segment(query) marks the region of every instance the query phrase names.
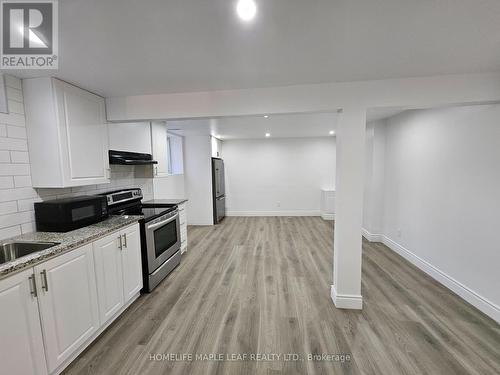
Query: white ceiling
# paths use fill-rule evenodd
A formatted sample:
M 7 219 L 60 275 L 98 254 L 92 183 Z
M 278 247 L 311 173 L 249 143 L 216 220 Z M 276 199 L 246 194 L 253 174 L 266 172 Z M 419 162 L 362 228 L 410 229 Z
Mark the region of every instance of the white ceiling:
M 265 87 L 310 83 L 378 79 L 458 73 L 500 71 L 500 0 L 311 0 L 257 0 L 258 14 L 253 22 L 244 25 L 235 15 L 235 0 L 65 0 L 59 1 L 60 41 L 59 77 L 106 96 L 212 90 L 219 89 Z M 44 75 L 52 72 L 21 72 L 12 72 L 22 77 Z
M 238 139 L 246 139 L 265 138 L 265 133 L 270 133 L 272 138 L 287 138 L 331 136 L 329 132 L 336 129 L 337 119 L 338 113 L 315 113 L 313 114 L 296 114 L 274 115 L 267 118 L 260 116 L 227 117 L 214 119 L 206 119 L 167 121 L 167 129 L 175 134 L 184 135 L 210 135 L 215 136 L 223 140 Z

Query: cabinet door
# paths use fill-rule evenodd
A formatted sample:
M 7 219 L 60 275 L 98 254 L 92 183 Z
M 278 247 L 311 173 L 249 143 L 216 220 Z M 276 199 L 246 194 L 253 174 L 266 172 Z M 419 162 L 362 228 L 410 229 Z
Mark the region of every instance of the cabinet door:
M 123 287 L 125 302 L 129 301 L 132 297 L 142 289 L 143 283 L 142 272 L 141 249 L 139 226 L 138 224 L 126 228 L 122 231 L 124 240 L 122 249 L 123 281 Z
M 109 140 L 109 149 L 113 150 L 144 153 L 151 154 L 152 153 L 150 122 L 139 122 L 137 123 L 112 123 L 108 124 Z
M 153 166 L 154 170 L 154 177 L 168 176 L 168 161 L 167 138 L 167 131 L 165 122 L 151 122 L 153 158 L 159 163 Z
M 29 280 L 33 273 L 33 269 L 29 269 L 0 281 L 0 312 L 3 322 L 0 326 L 0 373 L 5 374 L 34 374 L 41 375 L 47 373 L 38 306 L 33 280 Z
M 74 86 L 58 80 L 54 80 L 55 95 L 57 99 L 57 110 L 60 129 L 60 136 L 65 186 L 105 183 L 109 181 L 108 134 L 105 119 L 105 107 L 104 98 L 98 96 Z
M 46 355 L 49 372 L 53 371 L 60 365 L 76 350 L 99 329 L 99 319 L 92 244 L 89 244 L 45 262 L 35 267 L 35 273 L 39 290 L 39 303 L 43 335 L 45 344 Z
M 120 233 L 116 232 L 93 243 L 93 247 L 95 263 L 96 277 L 99 306 L 99 314 L 102 325 L 109 320 L 124 304 L 123 294 L 122 256 L 120 248 Z

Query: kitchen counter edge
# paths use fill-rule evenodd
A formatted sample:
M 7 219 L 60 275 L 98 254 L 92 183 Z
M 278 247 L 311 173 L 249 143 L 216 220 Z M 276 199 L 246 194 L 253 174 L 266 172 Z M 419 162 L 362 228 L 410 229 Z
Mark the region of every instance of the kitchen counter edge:
M 78 248 L 105 236 L 122 228 L 131 225 L 140 221 L 143 217 L 138 215 L 130 216 L 112 216 L 105 220 L 73 231 L 63 233 L 57 232 L 33 232 L 24 234 L 14 237 L 1 240 L 0 244 L 13 241 L 29 241 L 52 242 L 58 242 L 59 244 L 48 249 L 33 253 L 28 255 L 0 265 L 0 280 L 41 263 L 49 259 L 63 254 Z

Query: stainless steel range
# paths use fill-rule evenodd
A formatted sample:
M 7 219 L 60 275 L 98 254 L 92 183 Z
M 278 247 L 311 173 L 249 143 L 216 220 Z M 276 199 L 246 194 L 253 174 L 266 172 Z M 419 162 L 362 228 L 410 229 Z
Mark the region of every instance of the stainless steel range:
M 156 205 L 149 204 L 145 206 L 141 202 L 143 196 L 140 188 L 127 189 L 105 193 L 108 207 L 108 211 L 110 215 L 142 215 L 145 217 L 140 221 L 142 256 L 144 284 L 143 292 L 150 292 L 181 262 L 181 253 L 180 248 L 181 244 L 179 214 L 176 205 L 170 205 L 166 204 Z

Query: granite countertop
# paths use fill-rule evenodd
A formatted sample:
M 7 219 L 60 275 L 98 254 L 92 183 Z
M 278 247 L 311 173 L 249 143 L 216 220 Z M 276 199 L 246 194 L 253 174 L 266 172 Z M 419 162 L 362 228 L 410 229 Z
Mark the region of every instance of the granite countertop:
M 141 202 L 144 204 L 171 204 L 178 205 L 184 203 L 188 201 L 188 199 L 182 198 L 180 199 L 155 199 L 147 201 Z
M 64 233 L 42 232 L 37 232 L 29 233 L 0 241 L 0 244 L 13 241 L 29 241 L 52 242 L 58 242 L 59 244 L 48 249 L 30 254 L 0 265 L 0 279 L 4 278 L 12 274 L 33 266 L 38 264 L 48 259 L 75 249 L 104 236 L 121 228 L 132 224 L 142 219 L 142 216 L 112 216 L 101 222 L 94 224 L 72 231 Z

